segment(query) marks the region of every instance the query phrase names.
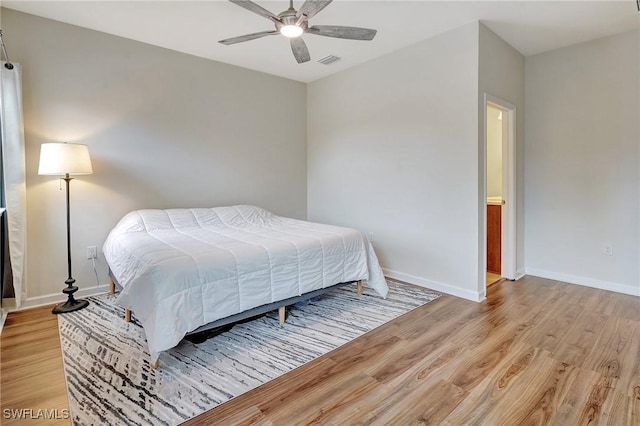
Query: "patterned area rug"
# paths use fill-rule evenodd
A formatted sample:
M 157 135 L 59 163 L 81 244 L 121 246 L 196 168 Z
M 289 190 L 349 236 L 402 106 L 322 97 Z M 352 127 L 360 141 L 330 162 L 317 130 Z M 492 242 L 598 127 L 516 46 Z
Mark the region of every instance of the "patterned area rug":
M 358 298 L 354 285 L 340 287 L 312 300 L 301 302 L 289 308 L 287 321 L 283 327 L 279 325 L 277 311 L 252 321 L 234 326 L 231 330 L 198 344 L 183 341 L 176 347 L 161 354 L 159 370 L 150 369 L 144 330 L 134 317 L 129 324 L 123 321 L 123 309 L 114 305 L 115 296 L 107 295 L 89 298 L 91 303 L 87 309 L 58 316 L 70 410 L 74 424 L 176 425 L 296 368 L 413 309 L 438 298 L 438 293 L 417 287 L 389 281 L 390 292 L 387 299 L 383 299 L 365 286 L 365 294 Z

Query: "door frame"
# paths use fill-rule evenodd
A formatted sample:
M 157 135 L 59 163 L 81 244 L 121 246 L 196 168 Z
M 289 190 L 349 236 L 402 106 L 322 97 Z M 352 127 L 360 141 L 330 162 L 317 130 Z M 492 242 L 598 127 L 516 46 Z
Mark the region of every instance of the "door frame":
M 515 280 L 517 268 L 517 227 L 516 158 L 516 116 L 517 112 L 514 104 L 489 94 L 485 92 L 483 109 L 484 113 L 483 122 L 483 150 L 482 173 L 483 180 L 481 201 L 484 212 L 484 219 L 482 229 L 482 266 L 483 270 L 482 277 L 483 287 L 486 293 L 486 278 L 487 256 L 486 250 L 487 236 L 486 215 L 487 179 L 487 106 L 490 105 L 501 110 L 503 114 L 503 144 L 502 149 L 503 191 L 501 253 L 501 276 L 509 280 Z

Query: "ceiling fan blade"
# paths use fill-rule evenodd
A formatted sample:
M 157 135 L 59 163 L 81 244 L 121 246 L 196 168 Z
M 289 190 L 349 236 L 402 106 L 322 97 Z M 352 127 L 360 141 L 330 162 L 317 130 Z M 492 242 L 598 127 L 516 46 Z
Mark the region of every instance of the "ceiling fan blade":
M 301 17 L 303 14 L 308 19 L 312 18 L 315 15 L 329 5 L 333 0 L 307 0 L 300 8 L 297 14 L 298 17 Z
M 373 39 L 378 31 L 376 30 L 363 28 L 342 26 L 320 25 L 308 27 L 305 32 L 312 34 L 329 37 L 345 39 L 360 40 L 364 40 L 368 41 Z
M 249 0 L 229 0 L 230 2 L 235 4 L 257 14 L 273 21 L 274 22 L 281 22 L 279 18 L 274 14 L 255 3 Z
M 224 40 L 220 40 L 219 43 L 226 45 L 230 45 L 247 41 L 252 40 L 266 36 L 279 34 L 278 31 L 273 30 L 271 31 L 264 31 L 230 38 Z
M 301 37 L 290 38 L 291 49 L 296 59 L 299 64 L 310 61 L 310 55 L 307 47 Z

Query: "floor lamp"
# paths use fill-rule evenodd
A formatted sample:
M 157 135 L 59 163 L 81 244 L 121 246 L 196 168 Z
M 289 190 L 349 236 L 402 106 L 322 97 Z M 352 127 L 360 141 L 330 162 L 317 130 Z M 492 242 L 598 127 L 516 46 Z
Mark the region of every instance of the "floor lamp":
M 46 143 L 41 145 L 39 168 L 38 175 L 50 175 L 65 176 L 61 178 L 66 182 L 66 214 L 67 236 L 67 255 L 68 277 L 65 283 L 68 286 L 61 291 L 69 297 L 66 302 L 56 305 L 52 311 L 54 314 L 65 313 L 79 310 L 85 308 L 90 303 L 86 300 L 76 300 L 73 295 L 79 288 L 74 285 L 75 280 L 72 276 L 70 218 L 69 191 L 69 184 L 72 179 L 70 175 L 92 174 L 92 167 L 87 145 L 71 143 Z

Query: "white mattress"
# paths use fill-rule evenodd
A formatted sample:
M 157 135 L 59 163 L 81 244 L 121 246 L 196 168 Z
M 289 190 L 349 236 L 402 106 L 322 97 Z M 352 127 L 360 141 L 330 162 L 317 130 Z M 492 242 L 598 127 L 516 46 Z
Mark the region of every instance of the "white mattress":
M 132 310 L 145 329 L 152 361 L 156 360 L 160 352 L 174 347 L 187 333 L 207 323 L 263 305 L 343 282 L 365 280 L 381 297 L 386 297 L 388 288 L 374 251 L 367 239 L 357 230 L 308 222 L 282 217 L 255 206 L 229 206 L 231 207 L 133 211 L 124 216 L 110 233 L 103 248 L 105 258 L 115 278 L 123 288 L 117 299 L 118 305 Z

